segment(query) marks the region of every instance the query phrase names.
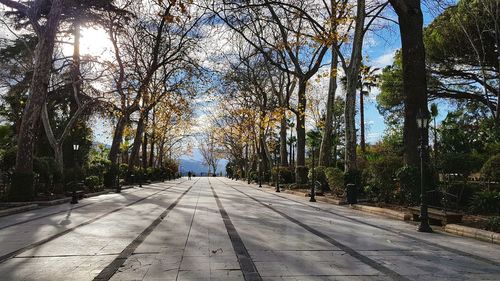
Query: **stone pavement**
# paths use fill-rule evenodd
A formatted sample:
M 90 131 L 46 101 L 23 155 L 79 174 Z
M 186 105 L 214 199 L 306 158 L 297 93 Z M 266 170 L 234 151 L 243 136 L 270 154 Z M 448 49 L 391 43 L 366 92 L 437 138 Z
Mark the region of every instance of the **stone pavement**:
M 500 246 L 460 237 L 437 233 L 417 233 L 414 225 L 370 215 L 348 208 L 322 203 L 309 203 L 306 199 L 287 194 L 265 192 L 253 185 L 222 178 L 195 178 L 188 180 L 184 179 L 153 184 L 124 191 L 120 194 L 109 194 L 82 200 L 78 205 L 63 204 L 0 218 L 0 280 L 231 280 L 481 280 L 500 280 Z

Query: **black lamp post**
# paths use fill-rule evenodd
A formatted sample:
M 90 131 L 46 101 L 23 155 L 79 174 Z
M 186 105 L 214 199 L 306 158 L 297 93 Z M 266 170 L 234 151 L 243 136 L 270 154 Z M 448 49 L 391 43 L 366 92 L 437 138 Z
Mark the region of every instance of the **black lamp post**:
M 315 161 L 314 157 L 315 151 L 315 142 L 313 139 L 312 146 L 312 182 L 310 194 L 310 202 L 316 202 L 315 195 L 315 174 L 314 167 Z
M 275 191 L 279 193 L 280 191 L 279 181 L 280 179 L 280 165 L 279 160 L 277 156 L 278 145 L 275 150 L 275 154 L 276 168 L 276 189 Z M 278 138 L 277 142 L 278 144 L 279 142 L 279 138 Z
M 421 176 L 420 183 L 421 191 L 420 219 L 420 223 L 417 230 L 420 232 L 433 232 L 429 224 L 428 211 L 426 200 L 426 192 L 424 184 L 425 177 L 424 164 L 424 159 L 426 156 L 427 144 L 428 140 L 425 140 L 426 133 L 429 123 L 430 118 L 426 109 L 424 113 L 420 110 L 416 118 L 417 126 L 420 131 L 420 147 L 419 145 L 420 153 L 420 172 Z
M 261 159 L 259 155 L 259 161 L 258 172 L 259 188 L 263 187 L 262 186 L 262 157 Z
M 114 168 L 117 169 L 116 176 L 116 193 L 121 193 L 120 178 L 120 168 L 118 164 L 118 168 Z
M 78 202 L 78 200 L 75 188 L 76 184 L 76 182 L 75 181 L 72 185 L 72 198 L 70 203 L 73 204 L 77 204 Z M 79 144 L 73 144 L 74 158 L 74 163 L 75 171 L 76 173 L 77 163 L 77 153 L 79 149 Z

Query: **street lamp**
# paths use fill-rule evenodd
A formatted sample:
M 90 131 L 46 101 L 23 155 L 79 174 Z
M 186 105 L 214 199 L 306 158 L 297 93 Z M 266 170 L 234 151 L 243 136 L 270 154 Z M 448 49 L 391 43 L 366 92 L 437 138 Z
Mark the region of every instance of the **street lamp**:
M 310 198 L 309 202 L 316 202 L 315 195 L 315 175 L 314 166 L 315 158 L 314 160 L 315 148 L 315 142 L 313 139 L 312 146 L 312 182 L 310 194 Z
M 77 197 L 75 187 L 76 183 L 75 181 L 72 185 L 72 199 L 70 203 L 72 204 L 76 204 L 78 203 L 78 199 Z M 79 149 L 79 144 L 73 144 L 74 156 L 74 160 L 75 166 L 74 164 L 75 170 L 76 173 L 77 163 L 77 152 Z
M 420 218 L 420 223 L 417 230 L 420 232 L 433 232 L 429 224 L 428 211 L 426 200 L 426 191 L 424 185 L 424 178 L 425 180 L 424 171 L 424 159 L 426 155 L 427 144 L 428 140 L 425 140 L 425 134 L 428 127 L 430 118 L 427 109 L 423 113 L 421 109 L 416 117 L 417 126 L 420 131 L 420 147 L 419 145 L 420 153 L 420 172 L 421 176 L 420 183 L 421 192 Z
M 261 159 L 259 155 L 259 163 L 258 172 L 259 184 L 259 188 L 263 187 L 262 186 L 262 157 Z
M 280 175 L 279 167 L 280 163 L 279 164 L 277 153 L 278 155 L 278 146 L 276 146 L 274 154 L 275 154 L 276 173 L 276 189 L 275 191 L 279 193 L 280 191 L 279 183 Z M 277 144 L 279 142 L 279 138 L 278 137 L 278 141 Z

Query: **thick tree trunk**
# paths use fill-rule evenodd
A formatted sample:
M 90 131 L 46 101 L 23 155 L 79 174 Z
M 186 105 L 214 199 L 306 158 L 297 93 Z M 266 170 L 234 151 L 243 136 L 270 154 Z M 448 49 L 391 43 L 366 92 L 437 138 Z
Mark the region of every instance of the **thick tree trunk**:
M 145 131 L 144 134 L 142 146 L 142 163 L 141 163 L 144 170 L 146 170 L 148 165 L 148 157 L 147 148 L 149 139 L 147 134 Z
M 117 165 L 118 159 L 118 155 L 120 151 L 120 146 L 123 138 L 123 134 L 127 123 L 128 121 L 128 116 L 124 115 L 123 115 L 119 117 L 119 118 L 115 129 L 113 138 L 112 143 L 108 157 L 108 158 L 113 166 Z
M 144 115 L 141 115 L 141 116 L 138 121 L 136 132 L 130 155 L 129 163 L 129 167 L 128 168 L 129 172 L 132 172 L 137 164 L 139 164 L 139 152 L 141 147 L 143 134 L 144 132 L 144 125 L 145 121 L 144 119 Z
M 329 86 L 327 100 L 326 111 L 325 126 L 323 132 L 318 161 L 320 166 L 329 166 L 331 162 L 330 160 L 331 156 L 332 140 L 332 136 L 333 118 L 334 112 L 335 94 L 337 86 L 337 70 L 338 58 L 333 48 L 337 48 L 335 45 L 332 49 L 332 62 L 330 68 L 330 73 Z
M 302 79 L 299 79 L 298 98 L 298 109 L 296 131 L 297 137 L 296 160 L 296 184 L 303 184 L 307 183 L 307 170 L 305 166 L 305 157 L 306 135 L 305 124 L 306 96 L 306 86 L 307 82 Z
M 358 79 L 362 56 L 362 49 L 364 34 L 365 8 L 365 0 L 358 0 L 357 3 L 356 24 L 350 63 L 347 72 L 346 70 L 347 80 L 346 98 L 345 107 L 345 127 L 346 133 L 345 140 L 346 138 L 345 161 L 345 172 L 351 172 L 357 170 L 356 139 L 355 110 L 356 92 L 358 84 Z
M 399 0 L 391 0 L 390 2 L 398 15 L 402 47 L 403 81 L 403 89 L 405 109 L 404 114 L 405 114 L 403 138 L 404 138 L 404 156 L 406 164 L 416 166 L 420 165 L 420 158 L 418 150 L 419 140 L 419 133 L 416 122 L 416 116 L 420 110 L 427 112 L 427 104 L 425 54 L 425 50 L 423 40 L 423 16 L 420 5 L 420 0 L 409 0 L 405 1 Z M 428 139 L 428 129 L 424 134 L 424 140 L 427 145 Z
M 366 153 L 365 134 L 364 107 L 364 93 L 362 89 L 360 92 L 360 138 L 360 145 L 363 156 L 364 157 Z
M 16 201 L 24 201 L 32 199 L 34 195 L 33 182 L 33 168 L 34 146 L 38 129 L 42 107 L 46 100 L 49 81 L 52 64 L 52 56 L 57 32 L 62 11 L 62 0 L 52 0 L 51 7 L 45 26 L 41 27 L 41 31 L 38 35 L 38 43 L 35 50 L 34 59 L 35 59 L 32 79 L 27 102 L 23 112 L 18 138 L 15 171 L 12 181 L 12 186 L 9 193 L 9 199 Z
M 148 166 L 150 167 L 154 167 L 154 157 L 155 139 L 155 135 L 156 117 L 155 110 L 153 110 L 152 119 L 152 127 L 151 125 L 152 131 L 150 141 L 150 149 L 149 162 Z
M 286 141 L 287 133 L 287 119 L 284 113 L 281 118 L 280 127 L 280 165 L 283 166 L 288 166 L 288 160 L 287 145 Z

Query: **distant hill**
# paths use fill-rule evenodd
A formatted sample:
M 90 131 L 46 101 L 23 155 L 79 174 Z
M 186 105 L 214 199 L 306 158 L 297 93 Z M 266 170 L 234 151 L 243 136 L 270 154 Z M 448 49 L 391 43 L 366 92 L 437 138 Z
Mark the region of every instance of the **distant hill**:
M 208 167 L 204 165 L 199 161 L 188 159 L 180 159 L 180 168 L 181 170 L 184 175 L 189 171 L 194 172 L 197 176 L 202 175 L 202 173 L 206 175 L 208 171 Z M 225 168 L 227 161 L 225 160 L 221 160 L 217 168 L 217 171 L 218 175 L 221 171 L 225 176 Z

